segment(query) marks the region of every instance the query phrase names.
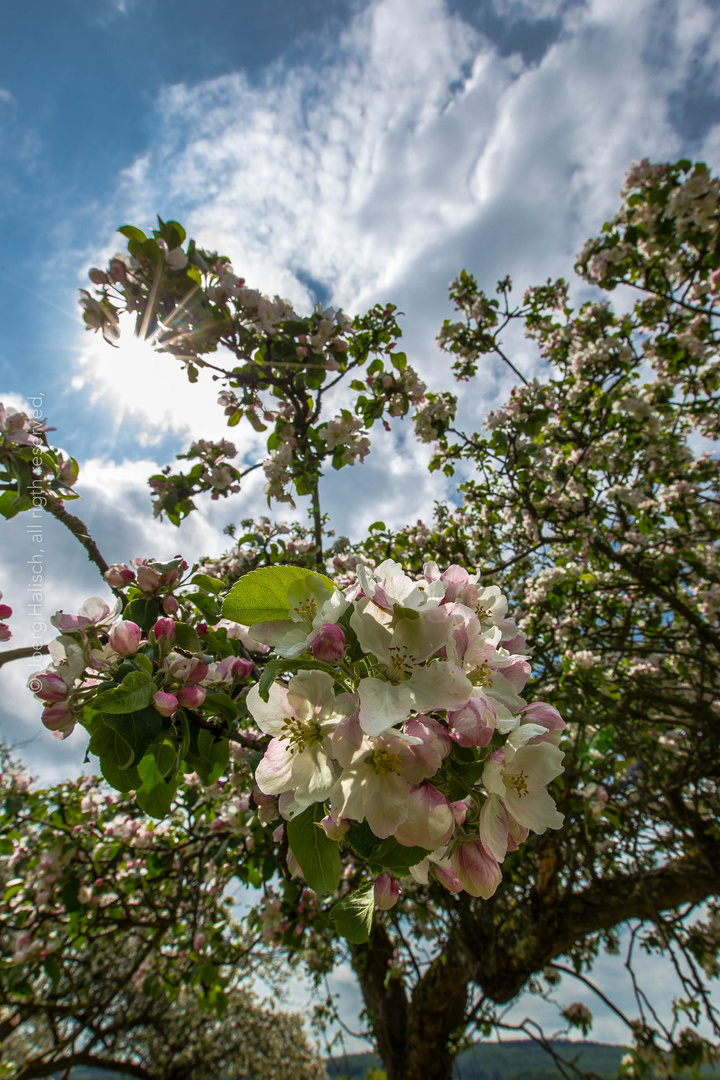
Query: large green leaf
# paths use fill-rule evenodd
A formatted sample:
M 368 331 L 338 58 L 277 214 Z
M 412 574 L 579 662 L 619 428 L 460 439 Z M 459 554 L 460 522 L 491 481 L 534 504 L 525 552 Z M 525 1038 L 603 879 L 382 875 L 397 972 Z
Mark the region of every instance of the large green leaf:
M 244 575 L 231 589 L 223 604 L 222 611 L 223 617 L 248 626 L 258 623 L 288 619 L 290 608 L 288 597 L 288 589 L 294 583 L 303 579 L 316 578 L 332 593 L 335 589 L 333 582 L 325 576 L 304 568 L 292 566 L 275 566 L 261 568 Z
M 135 768 L 131 767 L 134 759 L 133 751 L 130 745 L 119 733 L 108 726 L 100 716 L 94 715 L 90 725 L 91 737 L 88 750 L 99 758 L 102 775 L 114 789 L 124 792 L 134 790 L 140 786 L 140 777 Z
M 335 904 L 330 910 L 330 918 L 335 924 L 338 933 L 352 943 L 357 944 L 363 943 L 368 940 L 372 926 L 373 916 L 375 907 L 373 883 L 368 883 Z
M 134 671 L 125 676 L 120 686 L 107 690 L 98 695 L 93 704 L 95 709 L 104 714 L 126 714 L 135 712 L 146 708 L 151 702 L 156 689 L 154 682 L 146 672 Z
M 341 865 L 339 844 L 327 837 L 320 823 L 325 814 L 323 804 L 315 803 L 288 823 L 287 829 L 289 845 L 301 868 L 308 886 L 320 895 L 334 891 L 339 884 L 341 875 Z
M 162 729 L 162 718 L 155 708 L 149 707 L 127 714 L 116 715 L 105 712 L 103 718 L 105 724 L 122 736 L 132 749 L 134 764 L 141 760 L 152 742 Z
M 155 599 L 148 597 L 138 597 L 128 603 L 123 612 L 123 618 L 127 621 L 131 621 L 137 624 L 146 634 L 153 626 L 160 614 L 160 607 Z
M 176 750 L 166 743 L 156 747 L 140 761 L 137 767 L 142 783 L 136 793 L 137 803 L 144 812 L 155 818 L 163 818 L 168 814 L 177 790 L 177 775 L 171 773 L 176 757 Z

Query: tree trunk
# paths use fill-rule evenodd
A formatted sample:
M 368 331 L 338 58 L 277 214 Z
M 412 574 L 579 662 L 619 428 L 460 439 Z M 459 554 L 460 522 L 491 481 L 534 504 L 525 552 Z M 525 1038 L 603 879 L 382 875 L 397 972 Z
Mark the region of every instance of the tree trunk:
M 368 944 L 353 948 L 352 963 L 359 980 L 379 1052 L 389 1080 L 452 1080 L 455 1052 L 452 1042 L 453 1033 L 464 1028 L 469 973 L 456 945 L 450 944 L 446 952 L 432 962 L 415 986 L 409 1000 L 402 979 L 387 976 L 393 959 L 393 945 L 383 926 L 379 924 L 374 927 Z

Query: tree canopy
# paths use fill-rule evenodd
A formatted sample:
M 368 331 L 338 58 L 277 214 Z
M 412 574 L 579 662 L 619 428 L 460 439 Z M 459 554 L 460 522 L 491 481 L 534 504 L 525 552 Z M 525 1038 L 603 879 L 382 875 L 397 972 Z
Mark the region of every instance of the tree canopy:
M 2 412 L 3 514 L 8 517 L 41 503 L 72 530 L 117 596 L 117 609 L 94 597 L 77 615 L 57 614 L 51 666 L 31 679 L 47 727 L 62 738 L 84 726 L 106 782 L 162 821 L 186 798 L 200 843 L 228 834 L 213 859 L 219 874 L 263 888 L 247 925 L 321 976 L 347 954 L 359 978 L 371 1030 L 391 1080 L 448 1080 L 462 1038 L 502 1023 L 499 1009 L 527 986 L 551 985 L 565 969 L 585 979 L 600 948 L 616 948 L 618 926 L 631 923 L 644 948 L 672 958 L 684 987 L 667 1027 L 638 992 L 638 1015 L 626 1018 L 635 1047 L 626 1069 L 635 1075 L 711 1061 L 719 1026 L 706 981 L 717 973 L 719 656 L 718 473 L 720 186 L 704 165 L 673 165 L 638 164 L 629 172 L 619 213 L 584 248 L 575 267 L 594 297 L 574 311 L 563 279 L 530 289 L 517 304 L 508 278 L 489 296 L 465 270 L 450 287 L 457 314 L 438 335 L 457 380 L 473 388 L 490 362 L 508 363 L 520 381 L 503 408 L 491 412 L 481 433 L 461 429 L 454 393 L 428 390 L 396 346 L 400 330 L 391 304 L 354 319 L 330 308 L 299 317 L 287 301 L 250 290 L 222 255 L 198 249 L 178 223 L 161 221 L 151 235 L 126 225 L 127 251 L 90 275 L 95 287 L 82 293 L 86 324 L 114 342 L 123 310 L 136 314 L 138 332 L 180 361 L 192 383 L 210 369 L 227 422 L 269 431 L 265 461 L 232 463 L 237 449 L 225 439 L 196 442 L 179 458 L 196 462 L 187 473 L 164 472 L 150 479 L 156 511 L 178 526 L 202 494 L 235 495 L 250 469 L 264 469 L 268 501 L 310 495 L 312 528 L 249 521 L 226 556 L 198 565 L 141 558 L 108 566 L 81 521 L 62 505 L 76 490 L 78 467 L 50 447 L 40 419 Z M 322 468 L 345 469 L 370 453 L 370 429 L 412 412 L 417 438 L 435 444 L 430 469 L 460 474 L 461 506 L 438 505 L 435 521 L 393 532 L 377 521 L 362 540 L 328 542 L 320 497 Z M 542 376 L 527 381 L 506 351 L 502 335 L 513 322 L 523 326 L 545 363 Z M 325 394 L 346 379 L 348 405 L 328 419 Z M 587 1009 L 566 1009 L 565 1021 L 588 1030 Z M 615 312 L 603 294 L 620 288 L 621 310 Z

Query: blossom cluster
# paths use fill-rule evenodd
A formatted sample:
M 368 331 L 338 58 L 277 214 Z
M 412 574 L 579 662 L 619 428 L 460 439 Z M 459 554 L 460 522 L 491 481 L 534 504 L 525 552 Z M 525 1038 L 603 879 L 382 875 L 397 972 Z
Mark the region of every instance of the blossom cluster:
M 34 507 L 45 507 L 53 500 L 78 498 L 73 489 L 78 477 L 79 469 L 77 461 L 50 447 L 47 442 L 47 432 L 51 430 L 41 416 L 42 396 L 30 398 L 31 414 L 0 405 L 0 479 L 3 489 L 0 499 L 0 514 L 9 519 L 19 512 Z
M 317 802 L 329 807 L 322 824 L 330 839 L 352 838 L 352 825 L 365 821 L 378 841 L 391 838 L 414 851 L 411 872 L 419 881 L 431 874 L 449 889 L 489 898 L 501 880 L 501 862 L 529 836 L 563 824 L 546 786 L 562 772 L 559 738 L 564 724 L 556 709 L 543 702 L 527 703 L 520 695 L 531 672 L 523 637 L 507 614 L 507 601 L 496 586 L 483 587 L 476 576 L 455 565 L 442 572 L 435 563 L 427 563 L 419 580 L 407 576 L 400 564 L 388 560 L 374 569 L 359 563 L 355 582 L 342 592 L 330 590 L 318 575 L 303 576 L 289 588 L 289 619 L 252 625 L 251 635 L 288 660 L 310 653 L 316 663 L 292 676 L 287 684 L 276 679 L 265 691 L 254 685 L 246 698 L 250 714 L 271 740 L 255 776 L 261 792 L 278 796 L 281 815 L 290 820 Z

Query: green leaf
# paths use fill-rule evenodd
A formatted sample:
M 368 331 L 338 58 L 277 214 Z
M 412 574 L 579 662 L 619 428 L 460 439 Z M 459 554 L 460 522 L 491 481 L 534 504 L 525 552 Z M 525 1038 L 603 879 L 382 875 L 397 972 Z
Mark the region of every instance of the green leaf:
M 407 872 L 409 868 L 418 864 L 429 854 L 429 850 L 419 846 L 407 847 L 403 846 L 394 837 L 388 837 L 373 853 L 370 860 L 386 869 L 393 870 L 400 876 L 406 876 L 399 871 Z
M 341 865 L 339 843 L 328 838 L 319 822 L 325 815 L 323 804 L 317 802 L 288 822 L 287 831 L 289 844 L 301 868 L 308 886 L 320 895 L 334 891 L 339 885 L 342 869 Z
M 162 729 L 162 719 L 159 713 L 151 706 L 129 714 L 115 715 L 104 713 L 103 720 L 108 726 L 122 736 L 129 745 L 133 752 L 133 762 L 137 763 L 144 757 L 150 745 Z
M 124 714 L 133 713 L 149 706 L 156 688 L 154 682 L 146 672 L 134 671 L 124 677 L 120 686 L 107 690 L 97 696 L 92 706 L 98 711 L 104 714 Z
M 27 495 L 18 496 L 12 491 L 7 490 L 0 494 L 0 515 L 9 520 L 17 514 L 32 507 L 32 499 Z
M 90 725 L 91 737 L 89 745 L 89 752 L 95 754 L 99 759 L 101 772 L 106 781 L 116 790 L 123 792 L 135 790 L 140 786 L 141 780 L 136 768 L 132 767 L 133 751 L 128 742 L 116 731 L 109 727 L 99 715 L 94 715 Z
M 177 790 L 177 778 L 174 774 L 167 780 L 166 776 L 172 770 L 176 757 L 175 748 L 166 743 L 156 747 L 140 761 L 137 768 L 142 782 L 135 795 L 139 806 L 146 813 L 155 818 L 164 818 L 168 814 Z
M 368 883 L 334 905 L 330 910 L 330 918 L 334 923 L 339 934 L 352 943 L 359 944 L 368 941 L 372 925 L 374 911 L 375 907 L 373 883 Z
M 233 720 L 237 717 L 238 707 L 237 703 L 227 694 L 221 691 L 215 692 L 210 691 L 207 695 L 203 704 L 203 710 L 204 714 L 217 715 L 221 716 L 229 720 Z
M 221 580 L 205 574 L 195 574 L 191 580 L 192 584 L 206 591 L 214 594 L 218 594 L 224 590 L 226 586 Z
M 142 242 L 146 241 L 147 239 L 146 235 L 138 228 L 130 225 L 126 225 L 119 228 L 117 231 L 128 239 L 133 239 Z
M 202 645 L 199 636 L 194 628 L 187 624 L 179 622 L 175 624 L 175 630 L 174 645 L 191 652 L 199 654 L 202 650 Z
M 216 739 L 212 732 L 192 726 L 189 732 L 189 746 L 184 756 L 189 769 L 198 773 L 205 785 L 213 783 L 226 772 L 229 759 L 229 741 L 223 738 Z
M 304 568 L 292 566 L 276 566 L 262 568 L 248 573 L 232 587 L 222 606 L 223 617 L 248 626 L 261 622 L 284 620 L 288 618 L 290 607 L 288 596 L 288 590 L 293 583 L 310 578 L 319 578 L 323 584 L 331 593 L 335 591 L 335 586 L 329 578 Z
M 127 621 L 135 622 L 144 632 L 148 632 L 152 628 L 160 613 L 160 609 L 156 600 L 148 597 L 142 597 L 137 599 L 130 601 L 123 611 L 123 618 Z
M 202 592 L 185 594 L 183 600 L 190 600 L 194 605 L 206 618 L 212 622 L 218 621 L 221 615 L 221 608 L 219 602 L 214 598 Z

